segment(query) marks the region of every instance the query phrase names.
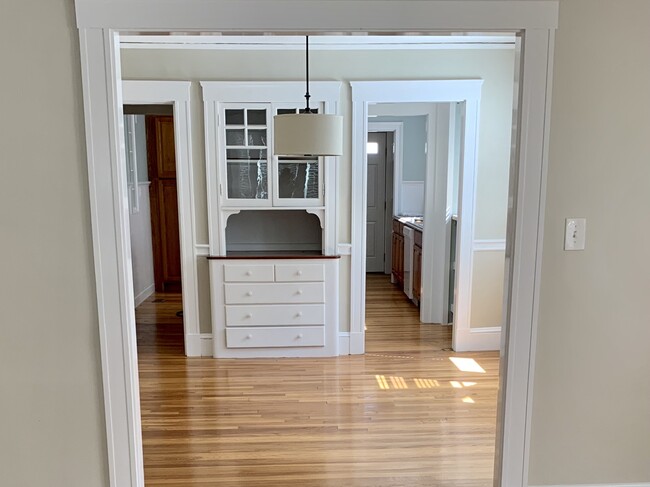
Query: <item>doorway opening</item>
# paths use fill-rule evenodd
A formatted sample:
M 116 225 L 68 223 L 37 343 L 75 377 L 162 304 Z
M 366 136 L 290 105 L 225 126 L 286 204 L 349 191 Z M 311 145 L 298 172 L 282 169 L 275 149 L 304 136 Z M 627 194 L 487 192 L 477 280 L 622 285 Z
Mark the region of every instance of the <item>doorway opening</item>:
M 93 236 L 95 245 L 101 330 L 105 384 L 108 390 L 122 392 L 106 396 L 110 469 L 120 485 L 136 485 L 141 469 L 137 438 L 133 438 L 133 422 L 138 420 L 139 412 L 132 399 L 135 368 L 133 350 L 127 347 L 131 332 L 130 317 L 117 304 L 122 295 L 114 283 L 131 282 L 123 264 L 128 261 L 129 249 L 122 243 L 124 218 L 119 212 L 113 216 L 115 229 L 104 222 L 111 221 L 111 211 L 120 206 L 121 179 L 110 179 L 110 171 L 120 167 L 117 151 L 106 150 L 106 145 L 115 146 L 117 120 L 115 104 L 120 102 L 119 79 L 119 57 L 115 44 L 105 39 L 115 40 L 120 29 L 133 24 L 133 12 L 116 13 L 109 22 L 99 14 L 92 18 L 87 7 L 78 17 L 81 33 L 89 159 L 91 199 L 96 208 L 92 222 L 99 227 Z M 522 63 L 521 96 L 525 101 L 517 113 L 522 125 L 517 140 L 516 160 L 522 165 L 514 176 L 518 187 L 527 189 L 514 199 L 520 210 L 511 230 L 517 238 L 517 251 L 512 258 L 509 310 L 508 319 L 513 325 L 511 340 L 505 340 L 512 351 L 518 351 L 507 364 L 508 386 L 503 393 L 505 421 L 503 428 L 508 454 L 498 457 L 504 485 L 519 485 L 525 481 L 526 442 L 528 435 L 527 412 L 530 406 L 529 376 L 534 342 L 535 314 L 534 310 L 535 286 L 540 281 L 537 271 L 540 255 L 537 244 L 542 227 L 540 206 L 545 160 L 543 149 L 548 127 L 543 117 L 548 103 L 548 70 L 554 18 L 551 13 L 539 28 L 539 16 L 525 8 L 515 21 L 504 22 L 503 15 L 494 10 L 493 14 L 463 25 L 481 25 L 494 29 L 506 24 L 521 28 L 526 40 L 526 63 Z M 462 10 L 477 15 L 475 8 L 453 9 L 439 17 L 433 16 L 433 29 L 451 25 L 461 26 Z M 166 31 L 175 22 L 176 16 L 171 14 L 180 6 L 170 4 L 166 14 L 148 24 Z M 401 20 L 392 18 L 389 23 L 381 15 L 375 19 L 374 28 L 405 28 Z M 218 26 L 238 25 L 240 12 L 236 8 L 230 14 L 219 17 Z M 273 19 L 288 17 L 281 15 L 269 19 L 269 29 L 295 27 Z M 364 261 L 353 243 L 359 240 L 357 234 L 353 239 L 352 261 Z M 355 300 L 353 315 L 363 310 L 363 302 Z M 359 231 L 358 218 L 352 218 L 353 232 Z M 343 25 L 329 16 L 330 27 Z M 352 178 L 353 184 L 360 178 L 356 171 Z M 424 10 L 435 13 L 438 5 Z M 449 24 L 450 11 L 456 21 Z M 118 252 L 101 252 L 116 247 Z M 111 180 L 112 184 L 96 184 Z M 358 25 L 367 25 L 360 18 Z M 118 343 L 125 347 L 116 350 Z
M 180 243 L 175 140 L 173 109 L 172 105 L 123 105 L 127 178 L 129 202 L 129 220 L 134 299 L 137 333 L 139 341 L 145 335 L 177 336 L 183 345 L 183 320 Z M 178 352 L 184 353 L 183 346 Z

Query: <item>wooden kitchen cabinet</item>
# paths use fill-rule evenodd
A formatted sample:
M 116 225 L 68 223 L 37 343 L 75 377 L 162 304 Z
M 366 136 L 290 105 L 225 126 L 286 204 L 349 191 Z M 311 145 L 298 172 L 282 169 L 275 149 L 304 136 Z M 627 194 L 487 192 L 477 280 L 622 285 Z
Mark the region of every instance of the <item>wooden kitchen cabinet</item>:
M 414 232 L 413 263 L 413 301 L 419 306 L 421 296 L 422 264 L 422 232 L 417 230 Z
M 395 219 L 393 221 L 392 244 L 392 267 L 391 265 L 392 273 L 392 281 L 397 284 L 401 288 L 403 288 L 404 282 L 404 247 L 403 224 Z

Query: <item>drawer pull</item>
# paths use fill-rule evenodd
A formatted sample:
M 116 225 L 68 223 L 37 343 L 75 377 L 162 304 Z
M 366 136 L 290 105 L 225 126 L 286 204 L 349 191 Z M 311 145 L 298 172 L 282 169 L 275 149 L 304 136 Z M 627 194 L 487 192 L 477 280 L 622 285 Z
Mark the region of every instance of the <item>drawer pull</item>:
M 301 290 L 299 290 L 295 293 L 298 295 L 302 295 L 303 293 L 303 291 Z
M 300 332 L 297 336 L 297 339 L 299 339 L 303 338 L 303 334 L 301 333 Z
M 299 318 L 302 317 L 303 313 L 301 312 L 297 312 L 295 316 L 295 317 Z
M 248 291 L 247 293 L 246 291 L 246 296 L 250 297 L 251 295 L 252 297 L 253 293 L 252 291 Z
M 248 319 L 252 318 L 252 314 L 249 313 L 245 315 L 245 318 Z
M 249 270 L 245 272 L 245 275 L 248 276 L 252 276 L 252 272 Z
M 296 273 L 297 276 L 301 276 L 302 275 L 302 271 L 300 270 L 299 269 Z
M 252 339 L 252 334 L 247 334 L 246 337 L 246 339 Z

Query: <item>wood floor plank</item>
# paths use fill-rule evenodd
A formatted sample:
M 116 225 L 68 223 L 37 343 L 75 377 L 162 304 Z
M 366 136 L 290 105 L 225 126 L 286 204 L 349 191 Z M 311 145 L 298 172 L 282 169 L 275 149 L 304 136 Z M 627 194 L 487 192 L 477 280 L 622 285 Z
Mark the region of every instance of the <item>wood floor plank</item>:
M 399 487 L 409 486 L 488 487 L 492 480 L 499 365 L 498 352 L 456 354 L 450 351 L 451 327 L 419 324 L 418 310 L 382 275 L 368 275 L 367 286 L 366 355 L 311 359 L 296 358 L 240 360 L 217 360 L 209 358 L 186 358 L 183 354 L 183 335 L 180 294 L 155 294 L 136 309 L 145 472 L 146 486 L 212 486 Z M 460 372 L 448 358 L 455 356 L 473 358 L 486 372 Z

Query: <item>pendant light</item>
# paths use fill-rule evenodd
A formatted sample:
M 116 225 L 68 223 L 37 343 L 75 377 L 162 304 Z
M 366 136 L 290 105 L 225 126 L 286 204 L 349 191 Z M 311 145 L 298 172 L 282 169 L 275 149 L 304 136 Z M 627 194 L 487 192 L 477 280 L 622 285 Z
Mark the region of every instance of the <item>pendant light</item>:
M 331 156 L 342 155 L 342 117 L 337 115 L 316 113 L 311 110 L 309 104 L 310 95 L 309 90 L 309 36 L 306 36 L 306 107 L 303 113 L 274 115 L 274 155 L 295 156 Z

